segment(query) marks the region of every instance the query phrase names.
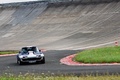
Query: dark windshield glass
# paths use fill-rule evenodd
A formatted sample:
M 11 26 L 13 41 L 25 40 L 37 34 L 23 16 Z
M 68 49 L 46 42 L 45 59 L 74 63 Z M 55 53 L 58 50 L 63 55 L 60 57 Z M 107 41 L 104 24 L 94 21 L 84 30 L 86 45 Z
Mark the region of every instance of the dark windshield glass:
M 23 48 L 22 48 L 21 52 L 24 53 L 28 53 L 28 51 L 32 51 L 36 53 L 39 53 L 39 50 L 35 47 L 25 47 Z
M 36 47 L 28 47 L 28 51 L 32 51 L 37 52 L 37 51 Z

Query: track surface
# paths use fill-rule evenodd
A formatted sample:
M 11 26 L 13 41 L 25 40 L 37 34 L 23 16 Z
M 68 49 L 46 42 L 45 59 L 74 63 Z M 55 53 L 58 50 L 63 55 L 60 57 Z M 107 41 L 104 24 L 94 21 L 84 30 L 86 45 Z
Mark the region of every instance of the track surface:
M 49 51 L 45 52 L 46 58 L 46 63 L 44 64 L 31 64 L 21 65 L 21 66 L 17 64 L 16 65 L 16 61 L 15 57 L 17 56 L 4 57 L 0 57 L 0 64 L 1 64 L 0 68 L 0 72 L 1 74 L 4 73 L 11 73 L 20 74 L 20 73 L 24 74 L 29 72 L 30 73 L 38 73 L 43 74 L 41 73 L 47 74 L 45 73 L 52 74 L 72 74 L 76 75 L 80 76 L 78 75 L 89 74 L 94 74 L 98 73 L 99 74 L 103 74 L 107 73 L 112 74 L 120 73 L 120 66 L 69 66 L 62 64 L 61 64 L 59 60 L 64 57 L 74 53 L 77 51 L 68 50 L 70 51 Z
M 119 68 L 120 70 L 120 66 L 80 66 L 82 67 L 76 66 L 69 66 L 61 64 L 60 64 L 59 60 L 62 58 L 75 53 L 78 51 L 72 51 L 75 50 L 79 50 L 89 48 L 91 47 L 108 46 L 114 45 L 114 42 L 117 40 L 119 44 L 120 30 L 120 4 L 119 0 L 114 1 L 116 2 L 110 2 L 104 3 L 106 2 L 84 3 L 79 2 L 81 3 L 76 2 L 72 3 L 56 3 L 50 4 L 46 2 L 35 3 L 29 4 L 25 4 L 11 7 L 7 7 L 5 6 L 0 8 L 0 46 L 1 44 L 0 50 L 19 50 L 21 47 L 35 45 L 43 49 L 47 49 L 49 51 L 45 52 L 46 58 L 46 64 L 42 64 L 26 65 L 20 66 L 16 64 L 16 60 L 15 56 L 7 57 L 0 57 L 0 73 L 9 72 L 17 73 L 19 74 L 20 72 L 24 73 L 28 72 L 39 73 L 43 72 L 48 73 L 46 72 L 61 73 L 73 73 L 77 74 L 88 73 L 96 73 L 96 72 L 100 73 L 104 73 L 108 72 L 113 73 L 120 73 Z

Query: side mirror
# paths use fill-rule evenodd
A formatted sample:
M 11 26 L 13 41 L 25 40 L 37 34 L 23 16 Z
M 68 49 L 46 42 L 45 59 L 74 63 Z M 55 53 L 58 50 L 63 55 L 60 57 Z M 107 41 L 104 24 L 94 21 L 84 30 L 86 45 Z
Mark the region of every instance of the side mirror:
M 42 52 L 40 49 L 39 52 Z

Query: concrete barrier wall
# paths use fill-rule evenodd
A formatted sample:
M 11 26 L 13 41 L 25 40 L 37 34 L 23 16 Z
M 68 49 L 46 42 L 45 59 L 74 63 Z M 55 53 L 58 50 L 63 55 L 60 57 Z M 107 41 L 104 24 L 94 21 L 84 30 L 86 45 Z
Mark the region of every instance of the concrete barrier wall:
M 57 3 L 54 4 L 43 2 L 41 3 L 33 3 L 11 7 L 6 7 L 0 8 L 0 46 L 1 44 L 0 50 L 7 49 L 19 49 L 23 46 L 28 46 L 35 45 L 41 48 L 52 50 L 54 49 L 56 50 L 71 49 L 79 49 L 97 45 L 97 46 L 102 45 L 114 45 L 114 40 L 119 40 L 120 30 L 120 2 L 108 2 L 110 3 L 103 2 L 98 4 L 98 3 L 83 4 L 79 3 L 59 3 L 60 5 Z
M 78 2 L 85 3 L 98 2 L 98 3 L 103 2 L 112 2 L 116 1 L 115 2 L 120 0 L 49 0 L 47 1 L 52 3 L 61 2 Z
M 81 3 L 88 3 L 86 4 L 91 3 L 99 3 L 103 2 L 101 3 L 106 2 L 119 2 L 119 0 L 39 0 L 37 1 L 23 2 L 10 3 L 0 4 L 0 7 L 12 7 L 16 6 L 14 7 L 18 6 L 30 4 L 41 3 L 41 2 L 54 3 L 76 3 L 74 2 Z

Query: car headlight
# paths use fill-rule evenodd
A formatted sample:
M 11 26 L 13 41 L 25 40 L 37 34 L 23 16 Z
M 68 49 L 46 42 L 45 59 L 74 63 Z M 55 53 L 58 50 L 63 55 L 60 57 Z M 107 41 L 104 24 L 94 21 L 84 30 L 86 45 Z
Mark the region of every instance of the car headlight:
M 37 55 L 38 58 L 42 56 L 41 55 Z
M 24 56 L 20 55 L 19 58 L 27 58 L 27 56 Z
M 19 58 L 23 58 L 23 56 L 21 55 L 19 55 Z
M 44 54 L 41 54 L 41 57 L 44 57 Z
M 24 59 L 28 57 L 27 56 L 23 56 Z

